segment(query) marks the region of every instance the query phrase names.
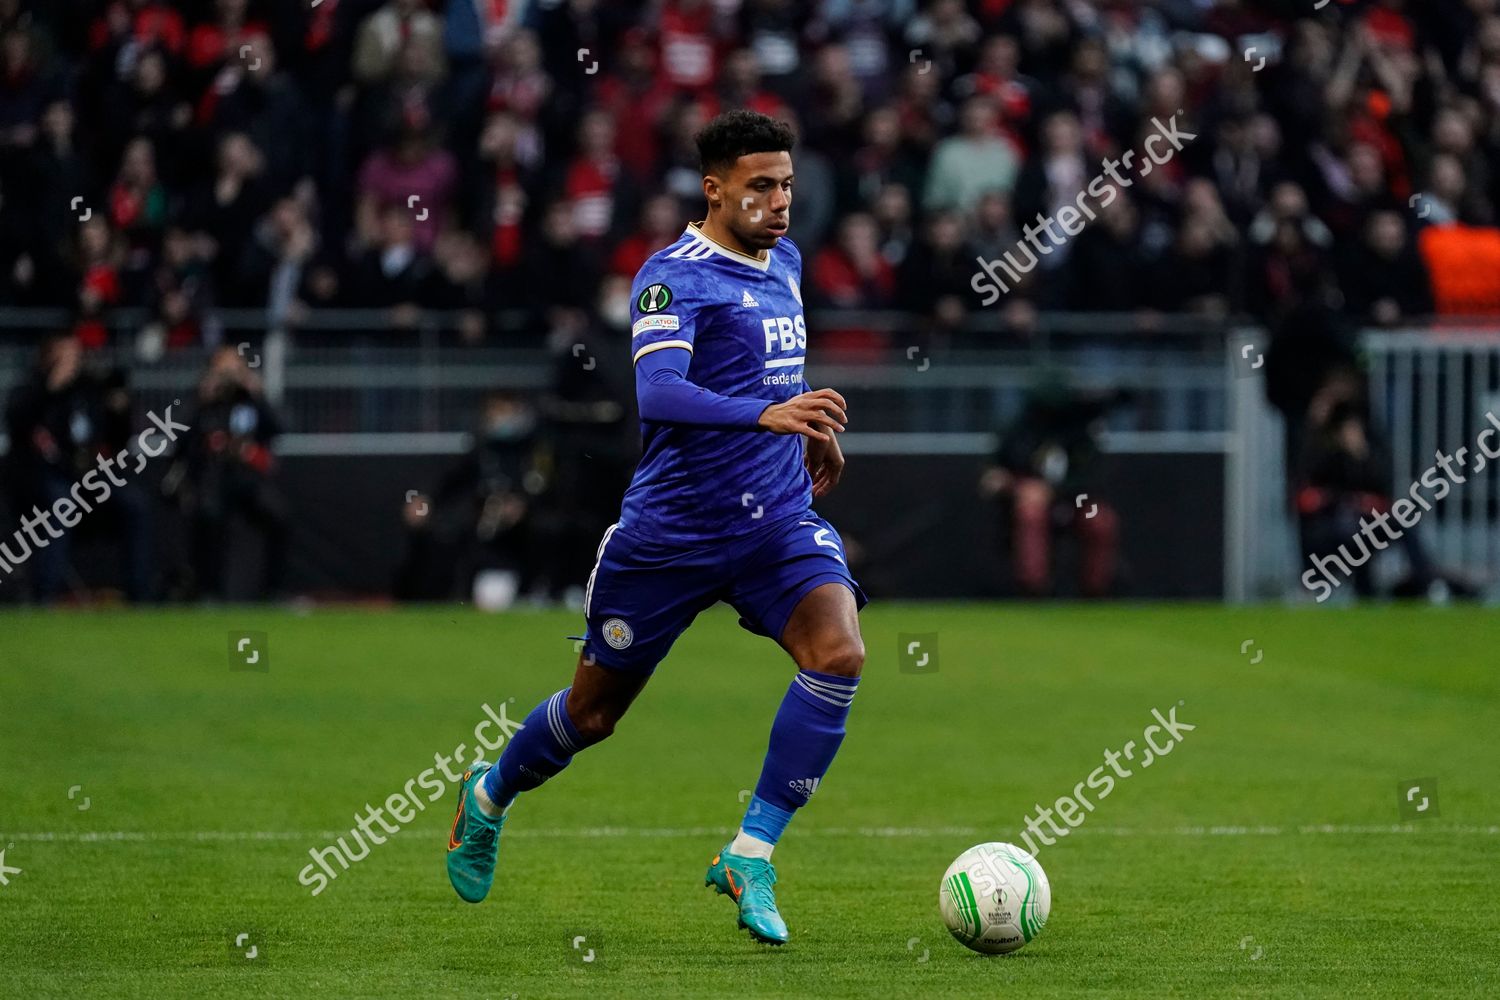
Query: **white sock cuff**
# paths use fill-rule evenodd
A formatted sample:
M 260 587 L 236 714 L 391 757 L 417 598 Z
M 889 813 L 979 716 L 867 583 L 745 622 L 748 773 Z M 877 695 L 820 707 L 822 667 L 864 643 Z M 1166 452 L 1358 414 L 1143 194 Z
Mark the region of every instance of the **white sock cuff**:
M 491 800 L 484 786 L 484 782 L 482 779 L 474 785 L 474 797 L 480 809 L 487 817 L 498 818 L 503 815 L 506 810 L 499 807 Z
M 739 856 L 770 860 L 774 845 L 746 833 L 741 827 L 728 849 L 729 853 Z

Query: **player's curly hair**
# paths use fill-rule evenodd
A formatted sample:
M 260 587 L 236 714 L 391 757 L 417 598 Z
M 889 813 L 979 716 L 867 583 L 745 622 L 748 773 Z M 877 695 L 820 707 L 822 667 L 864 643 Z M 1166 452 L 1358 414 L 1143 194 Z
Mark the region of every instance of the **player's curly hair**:
M 739 157 L 752 153 L 790 151 L 794 144 L 794 136 L 789 124 L 760 113 L 744 109 L 736 109 L 718 115 L 703 127 L 696 136 L 702 173 L 708 174 L 733 165 Z

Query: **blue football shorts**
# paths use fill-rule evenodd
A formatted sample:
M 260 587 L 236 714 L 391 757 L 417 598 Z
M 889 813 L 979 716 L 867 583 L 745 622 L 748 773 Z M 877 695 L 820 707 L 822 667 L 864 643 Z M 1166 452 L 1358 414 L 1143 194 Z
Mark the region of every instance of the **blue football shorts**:
M 841 538 L 831 524 L 809 510 L 742 536 L 694 548 L 656 543 L 617 524 L 605 532 L 586 593 L 584 651 L 603 667 L 650 674 L 698 614 L 722 600 L 734 607 L 745 629 L 779 640 L 796 606 L 809 592 L 826 583 L 839 583 L 851 590 L 860 609 L 868 600 L 847 567 Z

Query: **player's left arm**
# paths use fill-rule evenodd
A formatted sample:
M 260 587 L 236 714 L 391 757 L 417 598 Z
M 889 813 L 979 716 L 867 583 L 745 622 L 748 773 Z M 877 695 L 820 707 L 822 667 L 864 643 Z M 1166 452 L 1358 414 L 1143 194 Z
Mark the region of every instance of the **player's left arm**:
M 845 467 L 845 459 L 838 441 L 837 432 L 830 430 L 825 439 L 805 438 L 804 463 L 813 481 L 813 498 L 818 499 L 831 493 L 840 483 Z M 793 287 L 799 287 L 802 273 L 802 260 L 800 248 L 790 239 L 784 238 L 780 244 L 792 250 L 795 261 L 793 269 L 796 273 L 797 284 Z M 804 383 L 804 391 L 811 391 L 810 384 Z M 797 294 L 799 305 L 802 298 Z
M 845 465 L 845 460 L 840 447 L 837 433 L 829 432 L 825 440 L 805 438 L 805 465 L 813 481 L 813 498 L 817 499 L 829 494 L 841 481 Z
M 814 500 L 830 494 L 841 480 L 845 465 L 845 460 L 837 438 L 837 433 L 830 430 L 825 441 L 809 438 L 805 441 L 804 464 L 813 480 L 812 493 Z M 795 260 L 793 266 L 796 276 L 793 288 L 800 306 L 801 294 L 795 290 L 800 286 L 802 271 L 802 259 L 800 250 L 792 240 L 784 238 L 780 244 L 791 249 Z M 811 391 L 810 383 L 804 382 L 804 391 Z

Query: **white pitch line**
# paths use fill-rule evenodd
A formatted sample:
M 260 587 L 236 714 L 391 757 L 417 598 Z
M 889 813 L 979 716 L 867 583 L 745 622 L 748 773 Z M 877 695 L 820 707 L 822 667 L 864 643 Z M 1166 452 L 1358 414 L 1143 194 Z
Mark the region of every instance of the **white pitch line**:
M 1425 823 L 1384 825 L 1222 826 L 1155 829 L 1081 826 L 1071 832 L 1120 837 L 1169 837 L 1268 836 L 1301 835 L 1324 836 L 1403 835 L 1422 834 L 1500 836 L 1500 825 L 1429 825 Z M 70 843 L 141 842 L 327 841 L 352 834 L 350 829 L 336 831 L 124 831 L 69 832 L 59 831 L 0 833 L 0 842 L 66 842 Z M 702 837 L 732 833 L 732 827 L 645 828 L 607 827 L 518 829 L 505 833 L 506 838 L 666 839 Z M 849 836 L 896 839 L 959 836 L 997 835 L 994 830 L 955 826 L 949 827 L 808 827 L 794 832 L 794 836 L 826 837 Z M 394 834 L 378 830 L 381 836 L 432 836 L 429 832 L 404 830 Z

